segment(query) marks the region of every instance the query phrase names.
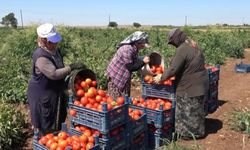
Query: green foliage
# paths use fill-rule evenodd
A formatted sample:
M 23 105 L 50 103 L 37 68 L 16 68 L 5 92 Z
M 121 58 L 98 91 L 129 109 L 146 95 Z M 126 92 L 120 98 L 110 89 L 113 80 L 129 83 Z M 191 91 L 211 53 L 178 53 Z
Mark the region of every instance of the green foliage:
M 239 110 L 235 110 L 232 112 L 231 119 L 230 123 L 229 123 L 232 129 L 238 131 L 248 134 L 250 134 L 250 109 L 248 108 L 244 108 L 246 109 Z
M 2 59 L 0 61 L 0 69 L 2 70 L 0 73 L 0 83 L 4 86 L 0 86 L 0 98 L 5 99 L 10 102 L 26 102 L 26 95 L 28 80 L 30 75 L 31 69 L 31 57 L 36 45 L 35 40 L 35 35 L 33 31 L 31 30 L 16 30 L 11 34 L 5 37 L 7 42 L 1 47 L 0 51 L 0 55 Z
M 141 24 L 136 22 L 135 23 L 134 21 L 133 26 L 137 28 L 141 27 Z
M 2 18 L 1 24 L 2 24 L 8 27 L 9 26 L 16 28 L 17 28 L 17 23 L 18 25 L 17 20 L 15 17 L 15 14 L 13 13 L 9 13 L 9 14 Z
M 75 62 L 82 62 L 95 72 L 97 76 L 98 82 L 101 87 L 105 87 L 106 80 L 107 80 L 104 74 L 107 66 L 116 51 L 117 44 L 137 29 L 133 28 L 122 29 L 116 28 L 96 29 L 78 28 L 59 26 L 58 30 L 62 35 L 63 40 L 59 43 L 64 59 L 66 65 Z M 18 29 L 18 30 L 7 28 L 4 29 L 0 28 L 0 69 L 2 70 L 0 73 L 0 98 L 7 100 L 9 102 L 26 102 L 27 97 L 26 96 L 27 87 L 30 76 L 32 63 L 31 60 L 32 54 L 36 47 L 36 29 L 34 26 L 26 29 Z M 223 64 L 227 57 L 232 57 L 239 58 L 243 56 L 243 48 L 250 46 L 250 31 L 246 30 L 218 31 L 211 29 L 207 31 L 197 31 L 187 26 L 183 30 L 193 39 L 198 42 L 198 44 L 204 51 L 207 64 Z M 149 40 L 151 48 L 140 50 L 139 55 L 142 56 L 150 54 L 153 50 L 163 54 L 166 66 L 167 66 L 175 52 L 175 47 L 166 44 L 167 32 L 158 27 L 143 30 L 149 34 Z
M 117 27 L 118 26 L 117 22 L 109 22 L 108 27 Z
M 27 124 L 27 121 L 25 116 L 17 106 L 4 103 L 1 103 L 0 101 L 0 111 L 1 109 L 0 116 L 0 149 L 11 150 L 15 144 L 20 144 L 18 143 L 22 142 L 24 135 L 24 129 Z

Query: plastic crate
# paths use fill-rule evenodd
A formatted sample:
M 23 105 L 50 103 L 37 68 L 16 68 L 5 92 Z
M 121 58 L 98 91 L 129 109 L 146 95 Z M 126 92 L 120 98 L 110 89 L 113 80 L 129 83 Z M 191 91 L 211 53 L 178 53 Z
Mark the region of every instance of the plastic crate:
M 106 139 L 104 138 L 99 138 L 100 144 L 101 149 L 106 150 L 114 150 L 123 149 L 127 149 L 127 148 L 129 144 L 128 138 L 128 134 L 127 134 L 128 132 L 126 127 L 125 125 L 125 130 L 121 132 L 119 132 L 119 134 L 115 137 L 110 137 L 108 132 L 107 134 L 106 137 Z M 71 127 L 72 132 L 77 135 L 81 135 L 83 133 L 79 131 L 78 131 Z
M 148 131 L 148 144 L 149 148 L 153 149 L 158 148 L 163 145 L 169 143 L 172 139 L 173 130 L 174 130 L 173 124 L 169 124 L 170 126 L 170 128 L 165 132 L 164 133 L 162 129 L 158 129 L 154 132 L 153 132 L 149 130 Z
M 138 106 L 132 105 L 131 106 L 132 108 L 142 110 L 140 111 L 144 111 L 145 109 L 147 116 L 147 123 L 150 124 L 154 124 L 157 128 L 161 128 L 163 125 L 164 124 L 168 122 L 172 122 L 174 121 L 175 109 L 175 99 L 172 99 L 172 108 L 168 110 L 162 110 L 164 109 L 156 110 L 151 109 Z
M 216 81 L 220 80 L 219 79 L 220 71 L 220 65 L 218 65 L 214 66 L 218 69 L 216 71 L 212 71 L 214 70 L 210 68 L 208 69 L 206 70 L 208 70 L 209 80 L 210 83 Z
M 47 146 L 42 145 L 39 143 L 38 142 L 39 136 L 38 138 L 38 133 L 34 133 L 33 148 L 35 150 L 49 150 L 49 148 L 45 147 Z M 75 132 L 71 130 L 67 130 L 66 125 L 67 124 L 63 124 L 61 132 L 62 131 L 63 131 L 67 132 L 70 136 L 75 135 L 81 135 L 81 132 L 80 134 L 76 134 Z M 95 137 L 95 146 L 90 149 L 91 150 L 100 150 L 99 139 L 98 137 Z M 67 148 L 66 146 L 66 150 L 72 150 L 72 147 L 68 146 Z M 57 131 L 59 132 L 55 132 L 52 134 L 56 135 L 61 131 Z
M 146 131 L 147 131 L 147 116 L 145 112 L 138 120 L 130 120 L 129 123 L 129 134 L 130 138 L 129 139 L 131 140 L 133 139 L 140 134 Z M 133 142 L 132 140 L 131 142 L 131 143 Z
M 113 109 L 109 111 L 105 111 L 101 112 L 93 110 L 83 107 L 77 106 L 72 103 L 72 96 L 69 101 L 69 108 L 72 109 L 76 110 L 76 112 L 77 112 L 75 117 L 70 116 L 70 121 L 74 122 L 78 124 L 86 126 L 100 131 L 101 132 L 108 132 L 113 129 L 121 125 L 125 124 L 128 120 L 128 103 L 126 103 L 123 105 Z M 105 104 L 103 104 L 104 108 L 104 110 L 107 110 L 107 105 Z
M 156 97 L 160 98 L 167 99 L 175 98 L 175 84 L 171 85 L 172 86 L 167 85 L 157 84 L 151 84 L 145 83 L 143 79 L 141 79 L 142 85 L 142 95 L 148 97 Z
M 145 131 L 140 134 L 132 139 L 132 141 L 130 145 L 129 150 L 148 150 L 148 133 L 146 129 Z M 137 138 L 141 138 L 137 143 L 137 140 L 136 142 Z
M 235 71 L 238 73 L 246 73 L 250 72 L 250 64 L 245 64 L 241 62 L 240 64 L 236 64 L 235 67 Z
M 218 104 L 218 91 L 217 93 L 215 92 L 214 91 L 213 95 L 209 96 L 205 101 L 205 106 L 204 106 L 206 114 L 206 115 L 209 114 L 214 113 L 217 109 L 219 105 Z

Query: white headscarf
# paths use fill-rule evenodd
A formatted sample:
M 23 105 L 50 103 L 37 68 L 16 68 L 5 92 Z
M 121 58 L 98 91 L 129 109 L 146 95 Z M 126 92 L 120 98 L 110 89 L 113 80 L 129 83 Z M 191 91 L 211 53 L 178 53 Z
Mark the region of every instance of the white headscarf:
M 133 33 L 126 38 L 121 42 L 119 43 L 118 47 L 119 47 L 123 45 L 131 44 L 137 42 L 144 42 L 145 44 L 145 46 L 148 42 L 148 34 L 145 32 L 139 31 L 137 31 Z

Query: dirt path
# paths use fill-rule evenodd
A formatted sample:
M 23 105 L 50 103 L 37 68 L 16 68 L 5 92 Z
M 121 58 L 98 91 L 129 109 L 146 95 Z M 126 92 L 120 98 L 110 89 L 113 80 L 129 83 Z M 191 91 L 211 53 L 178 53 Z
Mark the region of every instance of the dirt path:
M 250 74 L 243 73 L 243 74 L 234 72 L 234 66 L 239 60 L 231 59 L 226 61 L 225 65 L 221 65 L 221 71 L 219 85 L 219 98 L 221 106 L 219 108 L 216 112 L 207 116 L 206 125 L 207 136 L 203 139 L 195 141 L 183 142 L 188 144 L 193 143 L 200 145 L 207 150 L 250 150 L 250 140 L 248 136 L 234 131 L 230 130 L 228 123 L 229 116 L 233 109 L 239 109 L 244 108 L 250 106 Z M 245 54 L 246 58 L 242 60 L 245 63 L 250 63 L 250 54 L 249 52 Z
M 202 149 L 209 150 L 250 150 L 250 138 L 246 135 L 233 131 L 229 128 L 228 121 L 230 114 L 234 108 L 241 108 L 250 107 L 250 73 L 247 74 L 235 73 L 234 68 L 235 64 L 241 60 L 232 59 L 228 59 L 225 63 L 226 64 L 221 66 L 220 78 L 219 83 L 219 94 L 220 106 L 217 111 L 212 114 L 208 115 L 206 121 L 206 130 L 207 136 L 203 139 L 198 140 L 194 141 L 182 141 L 181 143 L 185 145 L 199 145 Z M 141 87 L 139 83 L 133 82 L 131 94 L 133 96 L 137 96 L 141 94 Z M 30 137 L 25 144 L 26 145 L 20 149 L 28 150 L 32 150 L 32 137 Z M 245 55 L 246 58 L 242 60 L 245 63 L 250 63 L 250 52 L 246 52 Z

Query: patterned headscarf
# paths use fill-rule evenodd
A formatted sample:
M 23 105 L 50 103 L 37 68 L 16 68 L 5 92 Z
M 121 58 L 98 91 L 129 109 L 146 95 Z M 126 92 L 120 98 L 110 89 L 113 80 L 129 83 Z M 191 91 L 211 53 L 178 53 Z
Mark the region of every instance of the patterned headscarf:
M 122 46 L 123 45 L 127 45 L 137 43 L 143 43 L 147 44 L 148 42 L 148 34 L 145 32 L 139 31 L 138 31 L 134 32 L 134 33 L 130 35 L 121 42 L 118 44 L 118 48 Z

